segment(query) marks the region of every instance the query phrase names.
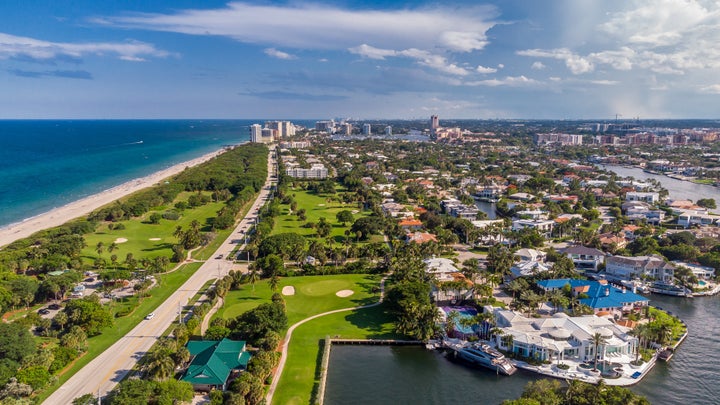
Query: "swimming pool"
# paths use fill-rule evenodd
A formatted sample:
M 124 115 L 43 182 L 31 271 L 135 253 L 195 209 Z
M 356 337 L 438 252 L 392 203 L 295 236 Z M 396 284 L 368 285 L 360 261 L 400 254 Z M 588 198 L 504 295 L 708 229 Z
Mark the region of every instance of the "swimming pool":
M 471 307 L 443 307 L 441 308 L 446 315 L 453 311 L 459 312 L 459 320 L 462 319 L 472 318 L 478 314 L 477 310 Z M 458 322 L 455 326 L 454 330 L 465 335 L 471 335 L 477 333 L 479 329 L 479 325 L 465 326 Z

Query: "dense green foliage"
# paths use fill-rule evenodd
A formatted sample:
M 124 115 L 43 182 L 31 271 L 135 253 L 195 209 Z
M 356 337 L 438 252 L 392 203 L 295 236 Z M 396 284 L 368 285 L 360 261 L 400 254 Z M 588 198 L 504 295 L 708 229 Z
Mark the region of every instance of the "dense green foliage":
M 541 379 L 527 384 L 520 399 L 503 401 L 502 405 L 649 405 L 648 400 L 644 397 L 636 394 L 626 388 L 617 386 L 608 386 L 602 381 L 597 385 L 571 380 L 567 386 L 557 380 Z

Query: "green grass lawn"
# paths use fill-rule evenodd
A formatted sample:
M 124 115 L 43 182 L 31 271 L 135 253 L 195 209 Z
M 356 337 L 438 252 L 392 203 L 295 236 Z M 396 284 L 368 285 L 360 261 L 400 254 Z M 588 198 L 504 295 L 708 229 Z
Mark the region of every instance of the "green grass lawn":
M 372 290 L 379 285 L 380 276 L 363 274 L 345 274 L 341 275 L 285 277 L 280 279 L 278 291 L 282 291 L 284 286 L 294 286 L 295 295 L 285 297 L 289 326 L 311 315 L 337 309 L 351 307 L 376 302 L 379 295 Z M 231 319 L 265 302 L 269 302 L 272 295 L 267 280 L 261 280 L 255 284 L 255 292 L 250 284 L 243 285 L 242 289 L 229 292 L 225 298 L 225 304 L 214 316 Z M 354 295 L 342 298 L 335 295 L 339 290 L 354 290 Z
M 300 221 L 295 213 L 291 214 L 289 205 L 282 205 L 282 211 L 280 216 L 275 219 L 275 225 L 272 234 L 285 233 L 295 233 L 309 237 L 314 237 L 316 233 L 315 229 L 301 227 L 307 222 L 312 222 L 317 223 L 323 216 L 332 226 L 331 235 L 337 243 L 341 243 L 345 236 L 344 232 L 349 229 L 352 223 L 348 223 L 344 226 L 337 222 L 336 214 L 343 210 L 348 210 L 352 212 L 355 219 L 365 216 L 369 216 L 372 212 L 359 210 L 355 204 L 346 204 L 334 200 L 328 201 L 328 196 L 318 194 L 300 189 L 293 189 L 288 193 L 294 196 L 298 210 L 305 208 L 307 221 Z
M 339 313 L 317 318 L 302 325 L 294 331 L 289 348 L 287 362 L 273 399 L 273 404 L 309 404 L 319 382 L 319 366 L 322 354 L 320 348 L 321 340 L 330 337 L 368 339 L 395 339 L 404 337 L 395 333 L 391 317 L 382 306 L 369 308 Z
M 56 389 L 70 378 L 76 372 L 130 331 L 149 313 L 153 311 L 184 283 L 201 265 L 201 263 L 193 263 L 183 266 L 174 272 L 161 275 L 155 275 L 160 285 L 148 291 L 150 296 L 143 298 L 141 303 L 130 315 L 115 319 L 113 326 L 104 330 L 102 334 L 88 339 L 88 351 L 58 378 L 57 383 L 47 388 L 38 394 L 37 399 L 38 403 L 43 401 Z
M 193 220 L 197 220 L 205 230 L 209 230 L 209 220 L 217 216 L 217 213 L 225 204 L 212 202 L 200 207 L 184 210 L 179 220 L 171 220 L 161 219 L 160 224 L 151 224 L 146 221 L 152 213 L 163 213 L 170 207 L 160 207 L 156 210 L 150 211 L 141 217 L 121 222 L 126 228 L 121 230 L 109 230 L 109 223 L 101 223 L 95 233 L 84 235 L 88 246 L 82 251 L 81 255 L 86 261 L 93 262 L 98 256 L 96 249 L 98 242 L 103 242 L 105 249 L 101 256 L 107 260 L 110 268 L 110 255 L 115 254 L 118 258 L 118 262 L 123 262 L 128 252 L 132 253 L 136 259 L 146 258 L 153 258 L 159 256 L 172 256 L 171 246 L 178 242 L 173 233 L 178 225 L 186 229 Z M 109 254 L 106 248 L 118 238 L 126 238 L 127 242 L 117 243 L 118 249 Z M 176 201 L 181 201 L 186 199 L 183 192 Z M 161 240 L 149 240 L 158 238 Z

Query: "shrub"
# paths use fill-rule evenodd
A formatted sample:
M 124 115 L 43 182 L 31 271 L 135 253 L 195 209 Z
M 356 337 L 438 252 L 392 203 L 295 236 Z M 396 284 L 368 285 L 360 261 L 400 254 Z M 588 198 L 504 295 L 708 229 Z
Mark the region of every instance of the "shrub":
M 162 217 L 167 220 L 177 220 L 180 218 L 180 214 L 176 211 L 170 210 L 172 211 L 167 211 L 162 214 Z

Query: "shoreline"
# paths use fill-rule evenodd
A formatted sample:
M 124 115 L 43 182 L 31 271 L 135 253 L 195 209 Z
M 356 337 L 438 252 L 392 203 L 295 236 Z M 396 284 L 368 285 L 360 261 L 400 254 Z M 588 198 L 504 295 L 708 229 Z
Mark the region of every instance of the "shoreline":
M 35 216 L 4 226 L 0 228 L 0 249 L 16 241 L 48 228 L 59 226 L 71 220 L 81 217 L 99 208 L 138 191 L 152 186 L 163 180 L 180 173 L 186 168 L 196 166 L 224 153 L 227 148 L 222 148 L 187 161 L 176 164 L 143 177 L 130 180 L 113 187 L 75 201 Z

